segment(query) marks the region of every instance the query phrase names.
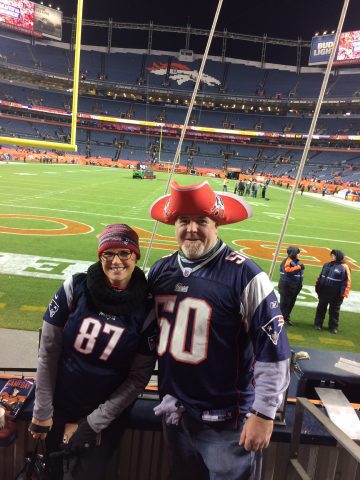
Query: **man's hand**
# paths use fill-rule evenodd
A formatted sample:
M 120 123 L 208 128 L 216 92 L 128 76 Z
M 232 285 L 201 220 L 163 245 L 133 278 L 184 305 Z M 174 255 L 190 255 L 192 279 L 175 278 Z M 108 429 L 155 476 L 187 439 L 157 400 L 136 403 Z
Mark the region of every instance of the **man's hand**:
M 29 427 L 29 431 L 34 439 L 40 438 L 41 440 L 45 439 L 52 426 L 53 422 L 52 418 L 44 420 L 40 420 L 33 417 L 31 423 Z
M 255 451 L 263 449 L 268 447 L 273 429 L 273 420 L 265 420 L 255 415 L 251 415 L 244 424 L 241 434 L 239 444 L 244 447 L 245 450 L 250 451 Z

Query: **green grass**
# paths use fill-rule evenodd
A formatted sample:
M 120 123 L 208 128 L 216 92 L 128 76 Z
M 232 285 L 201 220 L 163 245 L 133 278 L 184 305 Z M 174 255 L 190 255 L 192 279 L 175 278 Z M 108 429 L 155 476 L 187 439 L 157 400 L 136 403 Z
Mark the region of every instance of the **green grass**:
M 133 180 L 131 170 L 71 165 L 15 164 L 1 164 L 0 172 L 0 327 L 35 330 L 41 325 L 42 314 L 54 292 L 61 283 L 64 269 L 77 262 L 92 262 L 96 260 L 97 243 L 96 236 L 109 223 L 124 222 L 148 232 L 152 231 L 154 223 L 148 214 L 149 207 L 154 200 L 164 194 L 168 175 L 157 173 L 156 180 Z M 293 346 L 360 352 L 360 331 L 358 327 L 360 318 L 360 272 L 358 264 L 360 257 L 360 211 L 326 202 L 319 198 L 297 195 L 294 204 L 283 245 L 295 244 L 308 251 L 302 257 L 306 265 L 303 295 L 295 307 L 292 317 L 296 325 L 288 330 L 290 341 Z M 316 301 L 311 289 L 318 275 L 323 261 L 314 247 L 341 248 L 353 262 L 352 281 L 352 290 L 358 292 L 352 300 L 352 311 L 345 311 L 346 299 L 341 315 L 339 335 L 335 336 L 324 330 L 320 334 L 312 329 Z M 266 242 L 277 241 L 290 196 L 290 191 L 271 186 L 266 194 L 271 200 L 248 199 L 254 210 L 254 216 L 246 222 L 222 227 L 220 231 L 220 238 L 242 250 L 246 241 L 255 240 L 265 243 L 262 252 L 268 252 L 268 259 L 262 258 L 252 250 L 247 249 L 243 251 L 255 260 L 267 273 L 270 269 L 272 245 L 266 247 Z M 27 235 L 15 233 L 4 233 L 3 229 L 45 229 L 64 228 L 56 222 L 43 219 L 19 218 L 15 215 L 58 218 L 84 223 L 94 229 L 90 233 L 78 235 Z M 174 228 L 160 224 L 156 234 L 172 238 L 156 240 L 155 244 L 174 245 Z M 155 260 L 169 253 L 170 249 L 158 248 L 151 251 L 149 266 Z M 181 184 L 191 184 L 202 179 L 189 176 L 174 176 Z M 217 190 L 222 190 L 222 180 L 209 178 L 210 184 Z M 299 305 L 300 301 L 311 302 L 311 308 Z M 273 280 L 278 281 L 278 265 Z M 141 233 L 142 243 L 146 242 L 145 233 Z M 233 191 L 234 182 L 230 182 L 229 191 Z M 142 246 L 142 258 L 147 247 Z M 15 254 L 10 260 L 7 254 Z

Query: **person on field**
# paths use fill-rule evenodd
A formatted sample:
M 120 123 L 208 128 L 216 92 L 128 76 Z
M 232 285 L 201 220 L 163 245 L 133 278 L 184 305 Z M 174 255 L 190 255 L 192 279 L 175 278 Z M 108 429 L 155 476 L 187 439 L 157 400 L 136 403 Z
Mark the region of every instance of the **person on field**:
M 330 251 L 330 262 L 324 264 L 315 285 L 315 290 L 318 296 L 318 305 L 316 311 L 314 323 L 314 327 L 317 331 L 322 329 L 327 309 L 329 306 L 329 321 L 328 325 L 330 333 L 337 334 L 338 332 L 340 309 L 344 299 L 349 296 L 351 285 L 351 272 L 349 267 L 345 260 L 343 251 L 335 249 Z
M 287 249 L 287 258 L 282 261 L 280 265 L 280 277 L 278 285 L 278 289 L 280 296 L 280 306 L 286 325 L 291 326 L 293 325 L 290 316 L 296 301 L 298 295 L 302 289 L 303 283 L 304 264 L 299 260 L 300 248 L 293 246 L 289 246 Z

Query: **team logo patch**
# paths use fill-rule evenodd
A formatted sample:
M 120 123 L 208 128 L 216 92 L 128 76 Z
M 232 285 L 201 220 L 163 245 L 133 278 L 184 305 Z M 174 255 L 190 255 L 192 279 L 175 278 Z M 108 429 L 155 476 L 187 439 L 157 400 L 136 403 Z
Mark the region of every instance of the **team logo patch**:
M 49 311 L 51 319 L 55 314 L 56 314 L 59 309 L 59 305 L 58 304 L 55 300 L 55 298 L 53 298 L 49 305 Z
M 268 336 L 274 345 L 277 345 L 278 339 L 280 335 L 282 329 L 284 325 L 284 319 L 282 315 L 278 315 L 274 317 L 267 323 L 267 324 L 262 327 L 262 329 Z
M 191 275 L 192 271 L 192 269 L 188 267 L 185 267 L 183 271 L 183 276 L 185 277 L 189 277 Z
M 175 62 L 171 62 L 170 70 L 167 63 L 158 62 L 154 62 L 151 66 L 145 68 L 151 73 L 156 75 L 161 76 L 169 75 L 169 78 L 175 81 L 179 86 L 189 81 L 195 83 L 199 73 L 196 69 L 192 70 L 187 65 L 180 63 Z M 221 81 L 216 78 L 205 73 L 203 73 L 201 79 L 203 83 L 209 86 L 216 86 L 221 84 Z
M 270 308 L 273 309 L 277 308 L 278 306 L 278 302 L 276 301 L 272 301 L 270 304 Z
M 214 206 L 211 209 L 211 213 L 214 217 L 215 216 L 222 218 L 224 217 L 225 210 L 223 202 L 220 196 L 216 195 L 215 202 Z
M 168 217 L 171 215 L 171 212 L 169 211 L 170 197 L 166 202 L 164 206 L 164 214 L 167 218 Z
M 175 286 L 174 291 L 179 292 L 181 292 L 186 293 L 188 290 L 189 286 L 184 285 L 180 283 L 177 283 Z

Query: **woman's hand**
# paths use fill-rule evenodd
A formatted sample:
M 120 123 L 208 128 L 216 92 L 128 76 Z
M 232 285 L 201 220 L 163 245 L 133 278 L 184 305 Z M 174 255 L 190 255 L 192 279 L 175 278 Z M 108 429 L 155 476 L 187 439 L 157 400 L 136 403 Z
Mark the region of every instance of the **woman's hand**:
M 29 427 L 29 431 L 33 438 L 35 439 L 39 438 L 43 441 L 45 439 L 52 426 L 53 422 L 52 418 L 44 420 L 40 420 L 33 417 L 31 423 Z

